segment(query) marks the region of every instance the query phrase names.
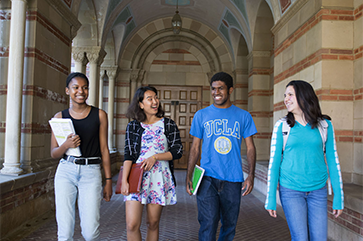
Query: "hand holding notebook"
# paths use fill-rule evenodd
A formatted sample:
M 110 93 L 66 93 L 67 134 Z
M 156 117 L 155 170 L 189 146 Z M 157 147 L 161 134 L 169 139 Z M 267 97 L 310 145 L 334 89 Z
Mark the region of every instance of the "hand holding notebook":
M 143 173 L 143 168 L 141 168 L 142 164 L 143 163 L 134 163 L 132 165 L 128 179 L 129 187 L 129 194 L 132 193 L 139 193 L 140 191 L 142 181 Z M 121 166 L 117 182 L 116 187 L 115 193 L 117 194 L 121 194 L 122 181 L 123 171 L 123 166 Z

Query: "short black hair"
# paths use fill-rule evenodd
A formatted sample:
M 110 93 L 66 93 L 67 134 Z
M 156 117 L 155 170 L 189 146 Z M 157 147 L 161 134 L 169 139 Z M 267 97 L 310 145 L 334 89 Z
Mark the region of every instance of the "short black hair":
M 228 89 L 229 90 L 232 86 L 233 88 L 233 80 L 232 76 L 227 73 L 223 72 L 219 72 L 215 74 L 214 74 L 210 82 L 210 86 L 212 86 L 212 83 L 216 81 L 221 81 L 225 83 Z
M 74 72 L 70 74 L 69 74 L 66 80 L 66 87 L 69 87 L 69 83 L 71 82 L 73 78 L 79 77 L 85 79 L 87 83 L 88 87 L 89 85 L 89 81 L 86 75 L 80 72 Z

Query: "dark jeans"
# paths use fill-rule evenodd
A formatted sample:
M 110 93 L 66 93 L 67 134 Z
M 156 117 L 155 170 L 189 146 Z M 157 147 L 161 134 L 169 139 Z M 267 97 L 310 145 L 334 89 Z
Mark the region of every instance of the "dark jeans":
M 240 206 L 242 182 L 232 182 L 224 181 L 207 176 L 204 176 L 203 178 L 197 194 L 198 216 L 198 220 L 200 224 L 199 237 L 199 241 L 205 241 L 216 240 L 216 233 L 219 220 L 221 220 L 221 225 L 219 237 L 218 241 L 227 240 L 233 240 L 235 234 L 235 230 L 238 218 Z

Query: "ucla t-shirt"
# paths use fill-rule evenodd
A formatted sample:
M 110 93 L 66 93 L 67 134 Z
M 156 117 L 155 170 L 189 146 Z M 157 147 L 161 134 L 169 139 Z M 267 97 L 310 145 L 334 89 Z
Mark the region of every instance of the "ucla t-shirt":
M 205 175 L 221 180 L 233 182 L 242 182 L 244 181 L 242 169 L 241 146 L 242 138 L 246 138 L 257 133 L 255 125 L 251 115 L 246 111 L 239 108 L 233 105 L 227 109 L 218 108 L 213 105 L 200 110 L 194 116 L 190 132 L 190 134 L 198 138 L 202 139 L 202 144 L 201 167 L 205 169 Z

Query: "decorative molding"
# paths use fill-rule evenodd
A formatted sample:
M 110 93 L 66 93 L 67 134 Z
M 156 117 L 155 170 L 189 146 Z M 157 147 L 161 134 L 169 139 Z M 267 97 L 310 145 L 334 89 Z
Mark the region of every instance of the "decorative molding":
M 78 29 L 80 28 L 82 24 L 78 21 L 78 19 L 62 1 L 58 0 L 46 0 L 60 15 L 64 17 L 63 19 L 71 26 L 71 39 L 73 39 L 77 34 Z
M 84 52 L 81 51 L 73 52 L 74 50 L 72 47 L 72 56 L 75 62 L 83 62 L 86 57 Z
M 10 21 L 11 19 L 11 10 L 0 10 L 0 20 L 3 21 Z
M 86 56 L 89 62 L 91 63 L 95 63 L 99 65 L 103 62 L 104 58 L 106 55 L 107 54 L 103 48 L 99 46 L 89 46 L 81 47 L 77 46 L 72 48 L 73 57 L 75 53 L 77 58 L 82 56 L 80 55 L 86 53 Z
M 119 68 L 116 64 L 115 66 L 101 66 L 101 72 L 104 71 L 106 71 L 107 76 L 110 78 L 115 78 L 119 72 L 120 69 Z

